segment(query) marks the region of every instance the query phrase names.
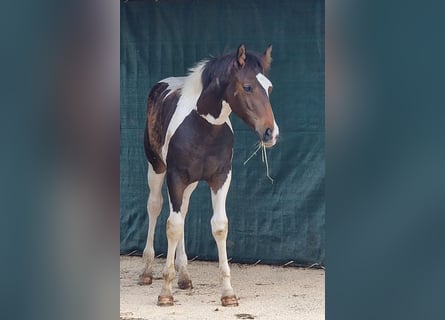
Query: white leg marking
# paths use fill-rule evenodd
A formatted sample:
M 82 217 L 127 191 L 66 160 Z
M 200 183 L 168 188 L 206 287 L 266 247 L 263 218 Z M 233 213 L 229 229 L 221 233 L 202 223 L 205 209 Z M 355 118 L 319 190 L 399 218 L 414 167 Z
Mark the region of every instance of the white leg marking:
M 170 214 L 167 220 L 166 231 L 168 243 L 168 248 L 166 262 L 163 272 L 164 283 L 159 297 L 172 297 L 172 283 L 175 277 L 175 254 L 178 245 L 181 240 L 183 241 L 184 233 L 184 229 L 185 213 L 177 212 L 173 211 L 172 203 L 169 195 Z M 181 204 L 181 210 L 188 209 L 189 198 L 197 183 L 193 183 L 185 189 L 183 195 L 187 200 L 186 202 Z M 184 249 L 185 263 L 187 263 L 187 259 Z M 182 252 L 182 249 L 178 250 Z
M 175 271 L 174 264 L 175 252 L 179 241 L 183 235 L 184 225 L 184 219 L 180 212 L 175 212 L 171 211 L 167 223 L 166 230 L 168 242 L 168 249 L 166 263 L 163 272 L 163 276 L 164 282 L 161 291 L 160 296 L 165 297 L 172 296 L 172 283 L 175 277 Z
M 148 229 L 146 245 L 143 254 L 143 259 L 145 262 L 145 267 L 143 272 L 142 277 L 152 277 L 152 265 L 154 257 L 154 246 L 153 248 L 155 226 L 156 226 L 157 219 L 161 211 L 163 203 L 162 191 L 162 187 L 165 175 L 166 173 L 156 174 L 151 164 L 149 162 L 148 167 L 148 175 L 149 195 L 147 203 L 147 211 L 149 218 L 149 225 Z M 141 283 L 145 279 L 141 278 Z
M 231 277 L 227 257 L 226 242 L 228 231 L 228 221 L 225 206 L 226 199 L 230 184 L 231 178 L 231 171 L 230 171 L 224 184 L 216 193 L 211 191 L 213 211 L 213 215 L 211 219 L 211 223 L 212 233 L 217 244 L 219 260 L 220 278 L 222 289 L 222 297 L 234 296 L 234 292 L 231 283 Z
M 178 273 L 179 273 L 178 278 L 178 284 L 183 286 L 187 285 L 191 285 L 190 277 L 187 268 L 188 263 L 188 259 L 185 251 L 184 232 L 179 241 L 176 249 L 175 268 Z M 181 207 L 181 214 L 184 220 L 188 211 L 190 197 L 192 193 L 195 189 L 199 182 L 196 182 L 191 184 L 185 189 L 183 197 L 183 201 Z

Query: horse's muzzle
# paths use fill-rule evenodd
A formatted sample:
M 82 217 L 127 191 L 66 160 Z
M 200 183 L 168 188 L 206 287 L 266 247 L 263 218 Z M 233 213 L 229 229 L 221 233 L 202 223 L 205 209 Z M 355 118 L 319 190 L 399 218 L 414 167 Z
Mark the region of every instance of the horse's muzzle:
M 276 144 L 278 137 L 278 129 L 274 130 L 270 128 L 266 128 L 266 129 L 262 135 L 262 137 L 260 134 L 260 137 L 261 141 L 266 148 L 272 147 L 272 146 Z
M 267 128 L 265 131 L 265 134 L 264 132 L 262 141 L 266 143 L 270 141 L 271 141 L 273 136 L 272 135 L 272 130 L 271 128 Z

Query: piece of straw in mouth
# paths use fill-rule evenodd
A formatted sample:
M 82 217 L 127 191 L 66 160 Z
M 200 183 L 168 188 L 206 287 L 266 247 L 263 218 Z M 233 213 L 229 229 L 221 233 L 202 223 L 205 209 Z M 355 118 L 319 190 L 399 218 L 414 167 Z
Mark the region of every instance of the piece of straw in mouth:
M 270 177 L 268 163 L 267 155 L 266 150 L 266 148 L 264 144 L 262 144 L 263 156 L 263 162 L 265 162 L 266 168 L 266 175 L 270 180 L 272 184 L 274 180 Z
M 244 166 L 253 156 L 255 156 L 257 152 L 261 149 L 262 149 L 262 153 L 261 151 L 262 157 L 262 162 L 265 163 L 266 167 L 266 175 L 269 180 L 273 183 L 273 179 L 270 177 L 268 163 L 267 155 L 266 151 L 266 147 L 264 143 L 262 142 L 260 142 L 257 149 L 253 152 L 253 154 L 244 162 Z
M 244 165 L 246 165 L 249 160 L 254 156 L 255 156 L 258 151 L 263 146 L 260 144 L 259 143 L 258 147 L 246 161 L 245 159 Z

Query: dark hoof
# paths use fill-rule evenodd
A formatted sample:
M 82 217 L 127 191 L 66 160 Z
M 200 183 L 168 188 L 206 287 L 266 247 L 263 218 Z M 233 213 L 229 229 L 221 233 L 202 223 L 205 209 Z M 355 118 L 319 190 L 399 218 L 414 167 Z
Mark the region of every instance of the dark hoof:
M 141 274 L 139 277 L 138 285 L 150 285 L 152 284 L 153 276 L 151 275 L 145 274 Z
M 160 306 L 173 306 L 173 296 L 158 296 L 158 301 L 157 305 Z
M 190 280 L 182 280 L 178 281 L 178 287 L 183 290 L 187 289 L 191 289 L 193 288 L 192 283 L 192 281 Z
M 236 296 L 234 295 L 231 296 L 223 297 L 221 299 L 222 306 L 238 306 L 238 300 Z

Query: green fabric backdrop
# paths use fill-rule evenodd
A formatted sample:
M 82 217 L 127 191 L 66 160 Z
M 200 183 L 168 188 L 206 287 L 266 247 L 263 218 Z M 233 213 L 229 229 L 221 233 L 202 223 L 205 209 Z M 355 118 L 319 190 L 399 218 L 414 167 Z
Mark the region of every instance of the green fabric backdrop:
M 147 187 L 147 166 L 143 149 L 143 136 L 147 95 L 152 85 L 164 77 L 185 75 L 191 66 L 210 55 L 217 56 L 234 50 L 243 42 L 249 50 L 263 52 L 268 44 L 273 44 L 272 67 L 269 77 L 274 85 L 271 101 L 281 136 L 279 143 L 268 152 L 270 173 L 274 180 L 273 184 L 267 179 L 265 167 L 261 160 L 260 152 L 244 166 L 243 162 L 253 153 L 257 136 L 235 116 L 231 116 L 235 137 L 232 183 L 226 205 L 229 218 L 228 257 L 239 262 L 254 262 L 261 259 L 265 263 L 279 264 L 292 260 L 297 264 L 324 263 L 325 251 L 325 200 L 324 195 L 325 173 L 324 102 L 324 0 L 258 1 L 165 1 L 131 1 L 121 4 L 121 199 L 121 253 L 141 252 L 145 246 L 148 218 L 146 211 Z M 206 184 L 201 182 L 192 196 L 186 223 L 186 248 L 189 258 L 197 256 L 201 259 L 217 260 L 217 249 L 210 230 L 211 206 L 210 193 Z M 165 222 L 168 216 L 168 200 L 164 186 L 164 207 L 156 227 L 155 254 L 166 253 Z

